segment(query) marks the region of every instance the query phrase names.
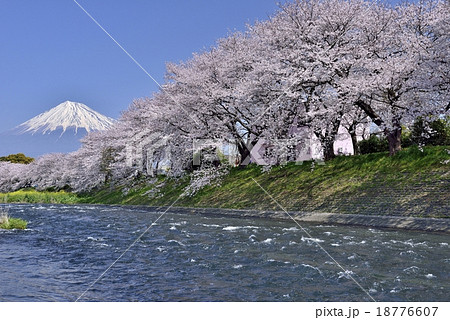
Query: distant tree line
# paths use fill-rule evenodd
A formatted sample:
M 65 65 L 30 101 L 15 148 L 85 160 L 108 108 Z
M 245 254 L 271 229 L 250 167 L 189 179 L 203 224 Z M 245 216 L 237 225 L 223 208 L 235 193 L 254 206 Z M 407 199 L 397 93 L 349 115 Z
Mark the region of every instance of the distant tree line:
M 34 158 L 25 156 L 23 153 L 20 153 L 16 154 L 12 154 L 7 156 L 1 157 L 0 156 L 0 161 L 13 163 L 18 164 L 28 164 L 32 163 L 35 159 Z

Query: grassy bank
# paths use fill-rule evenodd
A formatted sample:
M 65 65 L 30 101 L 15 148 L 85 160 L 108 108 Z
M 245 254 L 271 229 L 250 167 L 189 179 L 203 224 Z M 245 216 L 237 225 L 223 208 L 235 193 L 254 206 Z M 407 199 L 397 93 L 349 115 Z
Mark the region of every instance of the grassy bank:
M 233 168 L 228 176 L 224 178 L 220 186 L 207 186 L 192 197 L 177 199 L 189 181 L 159 178 L 157 181 L 137 183 L 133 186 L 117 186 L 104 189 L 89 195 L 84 200 L 90 203 L 113 203 L 140 205 L 169 205 L 176 201 L 176 206 L 215 207 L 222 208 L 257 209 L 281 210 L 274 202 L 253 180 L 254 179 L 285 208 L 290 210 L 387 215 L 404 215 L 430 217 L 450 217 L 450 187 L 450 160 L 449 147 L 428 147 L 421 150 L 415 147 L 404 150 L 392 158 L 385 153 L 380 153 L 348 157 L 339 157 L 322 165 L 305 162 L 301 165 L 291 164 L 281 167 L 275 167 L 270 172 L 262 173 L 260 167 Z
M 41 192 L 36 191 L 33 189 L 26 189 L 8 193 L 0 193 L 0 203 L 43 203 L 66 204 L 73 204 L 82 202 L 82 199 L 78 195 L 71 193 L 63 191 L 55 192 L 51 192 L 47 191 Z
M 88 203 L 167 206 L 176 201 L 175 206 L 281 210 L 261 188 L 258 183 L 287 210 L 329 212 L 349 214 L 394 215 L 430 217 L 450 217 L 450 160 L 449 147 L 427 147 L 422 150 L 414 147 L 404 150 L 392 158 L 385 153 L 380 153 L 348 157 L 339 157 L 322 165 L 306 161 L 301 165 L 291 164 L 274 168 L 264 174 L 258 166 L 251 165 L 246 168 L 233 168 L 229 175 L 225 176 L 219 186 L 207 186 L 192 197 L 178 198 L 189 182 L 188 176 L 179 180 L 160 177 L 156 179 L 136 181 L 132 184 L 110 186 L 86 195 L 67 195 L 71 202 L 59 201 L 66 203 L 82 202 Z M 8 195 L 0 195 L 0 200 L 6 196 L 9 202 L 12 198 Z M 43 193 L 42 198 L 48 198 L 48 194 Z

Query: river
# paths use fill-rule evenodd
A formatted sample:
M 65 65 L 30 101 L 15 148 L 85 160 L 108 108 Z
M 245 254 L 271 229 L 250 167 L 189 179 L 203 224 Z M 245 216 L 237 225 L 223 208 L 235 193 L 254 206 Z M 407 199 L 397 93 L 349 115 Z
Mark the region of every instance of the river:
M 450 278 L 449 235 L 441 234 L 342 226 L 303 224 L 310 236 L 304 233 L 294 222 L 257 219 L 252 220 L 194 214 L 167 213 L 137 241 L 140 235 L 162 214 L 149 209 L 114 206 L 93 206 L 37 205 L 3 205 L 12 217 L 23 218 L 29 222 L 27 230 L 0 231 L 0 301 L 76 301 L 144 301 L 371 301 L 369 294 L 378 301 L 446 301 L 450 295 Z M 343 272 L 319 246 L 318 242 L 348 272 Z M 350 275 L 365 289 L 367 294 L 351 279 Z M 99 279 L 99 278 L 122 254 L 121 258 Z M 135 241 L 135 245 L 125 252 Z

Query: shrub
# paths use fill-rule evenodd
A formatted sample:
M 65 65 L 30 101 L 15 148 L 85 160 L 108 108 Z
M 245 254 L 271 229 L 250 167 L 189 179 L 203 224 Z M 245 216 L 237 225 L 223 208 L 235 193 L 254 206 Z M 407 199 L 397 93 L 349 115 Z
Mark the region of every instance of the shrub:
M 389 147 L 388 142 L 386 138 L 382 137 L 381 138 L 375 135 L 370 135 L 369 139 L 358 142 L 358 146 L 361 154 L 367 154 L 379 152 L 384 152 L 389 150 Z
M 402 148 L 407 148 L 415 144 L 412 142 L 411 131 L 406 127 L 402 126 L 401 142 Z
M 421 117 L 418 117 L 414 123 L 411 130 L 411 140 L 412 144 L 421 145 L 431 145 L 435 146 L 440 145 L 450 145 L 450 118 L 432 120 Z

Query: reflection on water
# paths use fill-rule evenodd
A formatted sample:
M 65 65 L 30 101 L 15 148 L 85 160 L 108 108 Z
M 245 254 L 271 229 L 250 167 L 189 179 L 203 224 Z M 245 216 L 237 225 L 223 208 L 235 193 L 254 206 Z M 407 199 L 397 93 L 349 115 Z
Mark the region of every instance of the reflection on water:
M 446 301 L 450 293 L 449 269 L 449 235 L 401 231 L 393 231 L 343 226 L 305 225 L 311 237 L 303 233 L 294 223 L 262 220 L 254 220 L 168 213 L 141 238 L 106 275 L 84 295 L 82 301 L 370 301 L 369 297 L 350 279 L 350 274 L 378 301 Z M 0 231 L 0 301 L 73 301 L 133 243 L 160 214 L 142 209 L 100 206 L 16 205 L 9 207 L 9 215 L 29 220 L 29 229 L 25 231 Z M 343 272 L 317 245 L 316 240 L 348 271 Z

